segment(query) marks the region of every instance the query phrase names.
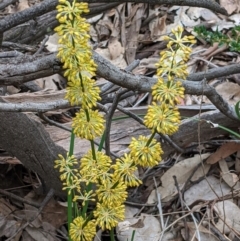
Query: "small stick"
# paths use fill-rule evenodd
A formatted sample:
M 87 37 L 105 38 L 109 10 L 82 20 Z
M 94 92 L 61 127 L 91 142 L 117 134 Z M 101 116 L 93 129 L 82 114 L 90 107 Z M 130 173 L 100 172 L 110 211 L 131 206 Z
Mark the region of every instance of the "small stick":
M 184 210 L 184 206 L 182 194 L 179 187 L 177 180 L 177 177 L 174 175 L 173 177 L 176 188 L 178 192 L 181 204 L 182 210 L 182 211 Z M 185 233 L 185 240 L 188 241 L 189 239 L 189 235 L 187 223 L 186 218 L 184 217 L 183 221 L 184 219 Z
M 161 228 L 164 232 L 165 229 L 165 226 L 163 216 L 161 201 L 161 198 L 160 193 L 157 189 L 157 185 L 155 177 L 153 177 L 154 182 L 156 190 L 156 192 L 158 203 L 157 205 L 159 212 L 161 224 Z
M 10 241 L 14 239 L 14 238 L 20 231 L 24 229 L 32 222 L 36 219 L 43 209 L 53 196 L 54 195 L 54 191 L 55 190 L 51 189 L 50 190 L 42 202 L 37 213 L 36 214 L 31 220 L 31 221 L 26 222 L 26 223 L 17 230 L 11 237 L 6 240 L 6 241 Z
M 33 206 L 37 208 L 40 208 L 40 204 L 36 203 L 20 197 L 21 196 L 18 196 L 12 193 L 2 189 L 0 189 L 0 194 L 1 194 L 8 197 L 8 198 L 16 200 L 20 202 L 25 203 L 29 205 Z
M 44 48 L 46 43 L 49 39 L 49 37 L 50 36 L 46 35 L 41 44 L 40 48 L 38 49 L 34 55 L 37 55 L 41 53 Z

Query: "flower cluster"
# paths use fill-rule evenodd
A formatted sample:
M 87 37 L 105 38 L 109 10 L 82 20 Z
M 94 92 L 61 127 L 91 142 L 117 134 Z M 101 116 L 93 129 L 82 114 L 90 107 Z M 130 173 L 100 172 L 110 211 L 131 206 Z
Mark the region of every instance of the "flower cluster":
M 184 89 L 181 83 L 178 79 L 185 80 L 188 74 L 186 62 L 189 58 L 191 53 L 191 48 L 185 45 L 188 44 L 193 44 L 196 42 L 193 36 L 186 36 L 182 37 L 183 29 L 181 26 L 176 29 L 172 29 L 172 34 L 176 37 L 172 38 L 165 35 L 165 40 L 169 41 L 167 45 L 167 50 L 162 52 L 161 53 L 161 57 L 157 65 L 157 72 L 158 80 L 152 88 L 152 92 L 154 103 L 149 106 L 147 114 L 144 120 L 145 125 L 149 128 L 154 132 L 170 135 L 176 132 L 178 128 L 180 121 L 180 115 L 176 106 L 184 96 Z
M 89 34 L 88 34 L 90 26 L 86 21 L 86 19 L 81 17 L 81 13 L 88 13 L 89 11 L 87 3 L 78 3 L 74 0 L 71 4 L 68 0 L 60 0 L 57 9 L 58 11 L 57 18 L 61 24 L 54 29 L 60 37 L 59 42 L 60 46 L 58 52 L 58 58 L 63 62 L 63 66 L 66 70 L 64 74 L 68 80 L 68 84 L 66 97 L 72 105 L 81 105 L 82 108 L 79 114 L 73 120 L 73 126 L 74 132 L 78 137 L 92 140 L 96 137 L 102 135 L 104 130 L 104 120 L 102 115 L 97 110 L 93 112 L 92 108 L 96 107 L 98 99 L 100 101 L 100 89 L 96 86 L 95 81 L 91 78 L 95 75 L 96 65 L 93 60 L 91 47 L 89 44 Z
M 158 64 L 156 65 L 157 69 L 157 75 L 158 79 L 156 83 L 152 88 L 153 103 L 148 108 L 147 114 L 144 119 L 144 123 L 148 128 L 152 130 L 152 134 L 150 138 L 142 136 L 137 139 L 133 138 L 129 147 L 130 153 L 116 163 L 118 169 L 117 174 L 121 169 L 120 163 L 125 162 L 124 165 L 131 169 L 133 172 L 135 165 L 140 165 L 145 167 L 157 165 L 161 160 L 161 155 L 163 152 L 160 145 L 154 137 L 156 133 L 167 135 L 171 135 L 177 131 L 180 123 L 180 114 L 176 106 L 184 96 L 184 89 L 180 81 L 175 78 L 184 80 L 188 76 L 186 61 L 190 58 L 191 48 L 185 45 L 188 44 L 193 44 L 196 42 L 193 36 L 186 36 L 182 37 L 183 29 L 181 26 L 172 31 L 174 38 L 166 36 L 164 40 L 169 41 L 167 45 L 167 50 L 160 53 L 161 57 Z M 132 185 L 137 185 L 138 181 L 137 182 L 135 179 L 131 180 Z M 133 159 L 133 163 L 129 165 L 129 159 Z M 129 177 L 124 176 L 125 180 Z
M 59 0 L 57 19 L 59 20 L 60 25 L 54 29 L 59 35 L 59 44 L 58 57 L 61 61 L 65 70 L 64 75 L 68 81 L 68 85 L 66 91 L 66 99 L 73 105 L 80 105 L 80 110 L 73 119 L 72 129 L 75 136 L 89 140 L 92 148 L 80 159 L 80 168 L 76 168 L 79 164 L 75 157 L 69 153 L 66 158 L 59 154 L 59 160 L 55 161 L 55 167 L 60 169 L 60 178 L 63 183 L 63 189 L 68 191 L 68 196 L 72 196 L 72 202 L 80 201 L 82 205 L 81 211 L 78 210 L 74 212 L 82 215 L 75 215 L 69 226 L 69 233 L 70 237 L 73 241 L 82 240 L 88 241 L 92 240 L 96 232 L 96 226 L 106 229 L 111 229 L 115 227 L 120 220 L 124 219 L 125 208 L 123 204 L 127 197 L 127 187 L 139 185 L 142 182 L 135 176 L 136 168 L 132 159 L 119 159 L 115 165 L 112 165 L 112 160 L 103 152 L 95 150 L 94 139 L 103 135 L 105 121 L 103 117 L 96 108 L 97 103 L 100 99 L 100 90 L 96 85 L 92 77 L 95 75 L 96 67 L 92 57 L 92 51 L 89 42 L 89 25 L 81 14 L 89 12 L 87 3 L 79 3 L 75 0 L 71 1 L 63 0 Z M 90 201 L 96 202 L 96 208 L 89 216 L 85 209 Z M 90 190 L 86 187 L 94 184 L 97 190 Z M 92 215 L 95 220 L 91 220 Z
M 116 226 L 120 220 L 124 219 L 124 203 L 127 197 L 127 187 L 137 186 L 142 183 L 136 174 L 138 165 L 145 167 L 153 166 L 159 163 L 163 152 L 159 143 L 154 137 L 155 133 L 172 134 L 177 131 L 180 120 L 179 112 L 175 106 L 184 95 L 184 90 L 180 81 L 174 82 L 175 78 L 185 78 L 187 73 L 185 62 L 189 57 L 191 49 L 184 44 L 195 42 L 192 37 L 182 37 L 183 28 L 172 31 L 176 38 L 169 38 L 168 50 L 163 53 L 159 62 L 157 74 L 159 78 L 153 89 L 152 93 L 154 102 L 149 108 L 144 120 L 145 125 L 153 131 L 150 138 L 141 135 L 138 139 L 133 138 L 129 147 L 130 151 L 113 164 L 111 158 L 101 151 L 95 151 L 94 139 L 103 135 L 105 122 L 103 117 L 96 108 L 97 103 L 100 99 L 100 90 L 93 79 L 96 69 L 96 65 L 93 60 L 91 47 L 89 43 L 89 24 L 81 15 L 89 12 L 87 3 L 79 3 L 75 0 L 71 1 L 65 0 L 59 0 L 57 19 L 60 25 L 54 29 L 60 35 L 58 57 L 61 61 L 65 70 L 64 74 L 68 81 L 66 99 L 73 105 L 78 105 L 82 108 L 73 119 L 72 129 L 74 134 L 79 137 L 90 141 L 91 149 L 80 159 L 80 168 L 77 168 L 78 162 L 72 154 L 68 154 L 66 158 L 60 155 L 55 166 L 60 172 L 60 178 L 63 183 L 63 189 L 67 190 L 69 195 L 73 195 L 73 202 L 82 201 L 81 211 L 77 210 L 75 216 L 69 227 L 70 238 L 74 241 L 80 240 L 91 241 L 95 237 L 97 227 L 110 230 Z M 96 202 L 96 207 L 91 214 L 87 213 L 87 206 L 90 201 Z M 89 188 L 93 183 L 97 190 Z

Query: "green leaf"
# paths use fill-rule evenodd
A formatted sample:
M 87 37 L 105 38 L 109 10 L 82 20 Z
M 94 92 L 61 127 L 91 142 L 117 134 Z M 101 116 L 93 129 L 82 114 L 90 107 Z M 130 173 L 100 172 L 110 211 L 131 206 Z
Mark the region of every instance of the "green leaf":
M 240 118 L 240 108 L 239 110 L 240 101 L 238 101 L 235 106 L 235 111 L 238 117 L 239 120 Z

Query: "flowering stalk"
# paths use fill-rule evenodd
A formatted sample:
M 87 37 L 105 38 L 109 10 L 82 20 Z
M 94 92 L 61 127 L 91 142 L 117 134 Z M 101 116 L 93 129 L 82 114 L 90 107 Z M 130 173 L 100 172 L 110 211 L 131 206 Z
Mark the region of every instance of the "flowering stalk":
M 93 139 L 103 135 L 104 127 L 104 120 L 102 116 L 98 111 L 93 109 L 100 98 L 99 94 L 100 90 L 96 85 L 92 78 L 95 74 L 96 66 L 92 59 L 92 52 L 89 43 L 89 24 L 80 15 L 89 11 L 86 3 L 77 3 L 75 0 L 71 2 L 64 0 L 60 0 L 57 7 L 58 11 L 57 19 L 59 20 L 60 24 L 55 30 L 60 36 L 59 42 L 60 46 L 58 53 L 59 59 L 63 62 L 64 74 L 68 80 L 68 84 L 66 97 L 72 105 L 80 105 L 81 109 L 73 119 L 73 133 L 78 137 L 86 139 L 90 141 L 91 149 L 81 158 L 80 165 L 80 170 L 73 166 L 77 164 L 77 160 L 72 155 L 68 154 L 66 159 L 60 155 L 60 160 L 56 160 L 56 167 L 60 167 L 60 178 L 63 182 L 63 189 L 68 190 L 68 196 L 74 195 L 73 202 L 82 201 L 82 207 L 80 212 L 80 216 L 73 216 L 73 222 L 69 217 L 70 226 L 69 231 L 70 237 L 73 241 L 78 240 L 92 240 L 95 234 L 97 225 L 103 229 L 107 229 L 111 230 L 117 225 L 118 221 L 124 219 L 124 202 L 127 196 L 127 185 L 123 179 L 118 180 L 113 168 L 111 159 L 99 150 L 95 150 Z M 91 220 L 91 214 L 87 215 L 88 201 L 97 201 L 96 208 L 93 213 L 95 219 Z M 136 179 L 134 173 L 128 173 L 124 176 Z M 91 188 L 92 183 L 96 184 L 97 189 L 95 193 Z M 87 186 L 85 190 L 80 187 Z
M 140 136 L 139 140 L 133 139 L 129 147 L 130 149 L 130 154 L 137 164 L 145 166 L 150 166 L 157 165 L 161 158 L 162 151 L 159 143 L 154 139 L 154 135 L 157 133 L 168 135 L 175 133 L 178 129 L 180 121 L 180 114 L 176 106 L 179 103 L 180 99 L 184 97 L 184 89 L 180 81 L 175 81 L 175 79 L 180 79 L 185 80 L 188 74 L 186 62 L 188 61 L 191 52 L 191 48 L 186 46 L 186 44 L 193 44 L 196 42 L 193 36 L 188 36 L 182 37 L 183 28 L 179 26 L 176 30 L 172 30 L 173 38 L 166 36 L 165 39 L 168 43 L 166 51 L 161 52 L 161 57 L 157 65 L 157 74 L 158 80 L 152 88 L 153 103 L 148 108 L 147 114 L 144 118 L 144 123 L 148 128 L 152 130 L 152 134 L 148 140 L 147 137 Z
M 176 40 L 169 38 L 168 48 L 174 51 L 170 52 L 165 51 L 161 58 L 157 73 L 159 77 L 158 82 L 153 87 L 153 104 L 149 107 L 148 112 L 144 119 L 145 125 L 152 130 L 152 134 L 150 138 L 141 135 L 138 139 L 133 138 L 129 147 L 130 152 L 122 157 L 117 159 L 113 165 L 111 158 L 101 151 L 102 147 L 96 150 L 94 144 L 94 138 L 102 136 L 103 141 L 104 125 L 105 121 L 102 115 L 95 109 L 100 98 L 100 90 L 96 85 L 92 77 L 95 77 L 96 66 L 92 57 L 92 52 L 89 42 L 89 25 L 81 15 L 89 11 L 87 3 L 79 3 L 75 0 L 71 1 L 63 0 L 59 0 L 58 11 L 57 18 L 60 24 L 55 30 L 60 37 L 59 42 L 58 58 L 62 61 L 65 71 L 64 76 L 68 79 L 68 84 L 66 98 L 72 105 L 77 105 L 81 106 L 80 110 L 73 119 L 72 128 L 74 135 L 77 137 L 89 140 L 91 148 L 80 160 L 80 168 L 76 167 L 79 163 L 73 155 L 73 138 L 70 147 L 70 151 L 65 159 L 62 155 L 56 162 L 55 168 L 59 168 L 60 173 L 60 178 L 63 183 L 63 189 L 68 191 L 69 203 L 69 213 L 71 217 L 68 218 L 70 239 L 74 241 L 84 240 L 89 241 L 93 240 L 96 233 L 96 227 L 109 230 L 111 235 L 111 240 L 114 241 L 113 228 L 117 225 L 119 221 L 124 219 L 124 203 L 127 197 L 127 187 L 132 187 L 137 186 L 142 183 L 135 174 L 138 165 L 145 167 L 157 165 L 161 159 L 162 150 L 160 145 L 154 137 L 155 133 L 171 134 L 177 131 L 180 120 L 180 116 L 175 105 L 179 100 L 179 97 L 183 97 L 184 90 L 180 82 L 173 82 L 174 77 L 181 78 L 186 76 L 186 67 L 180 67 L 189 55 L 189 49 L 183 47 L 190 39 L 181 38 L 182 29 L 178 29 L 174 34 L 180 38 Z M 91 201 L 96 202 L 96 207 L 92 213 L 88 213 L 88 203 Z M 82 205 L 81 210 L 77 210 L 77 201 L 81 201 Z M 167 75 L 167 82 L 161 76 Z M 93 184 L 96 186 L 96 190 L 91 189 Z M 72 212 L 72 206 L 71 199 L 73 202 L 74 212 Z M 180 56 L 182 60 L 176 60 Z M 175 50 L 172 49 L 176 45 Z M 167 59 L 167 63 L 163 62 Z M 186 58 L 186 51 L 188 54 Z

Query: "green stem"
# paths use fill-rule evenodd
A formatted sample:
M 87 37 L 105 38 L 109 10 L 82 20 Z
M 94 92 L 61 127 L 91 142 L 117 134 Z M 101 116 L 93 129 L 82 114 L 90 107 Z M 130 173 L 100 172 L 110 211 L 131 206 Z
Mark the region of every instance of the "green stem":
M 72 128 L 71 134 L 70 143 L 69 152 L 69 156 L 72 156 L 74 151 L 74 145 L 75 135 L 73 131 L 73 130 Z
M 86 201 L 85 204 L 82 209 L 82 216 L 85 217 L 86 217 L 87 209 L 88 209 L 89 201 Z M 94 144 L 93 140 L 90 140 L 92 152 L 93 159 L 96 160 L 96 153 Z M 92 190 L 92 183 L 89 183 L 86 188 L 87 189 L 85 189 L 87 193 Z
M 134 238 L 136 230 L 133 230 L 132 233 L 131 241 L 134 241 Z
M 223 126 L 219 125 L 218 126 L 219 128 L 224 130 L 235 136 L 240 139 L 240 135 L 234 131 Z
M 111 241 L 115 241 L 114 234 L 114 229 L 113 227 L 110 231 L 110 237 Z
M 92 156 L 95 161 L 96 159 L 96 153 L 94 144 L 93 140 L 90 140 L 91 148 L 92 152 Z M 85 204 L 82 209 L 82 217 L 86 217 L 87 209 L 88 209 L 89 201 L 86 201 Z M 84 87 L 83 79 L 81 73 L 79 75 L 81 82 L 82 91 L 85 92 L 85 85 Z M 84 109 L 86 116 L 86 118 L 89 123 L 90 120 L 90 116 L 89 112 L 87 108 Z M 92 190 L 92 183 L 89 183 L 86 188 L 87 189 L 85 189 L 87 193 Z
M 69 195 L 69 192 L 67 198 L 68 205 L 67 209 L 68 219 L 68 231 L 70 231 L 70 225 L 72 222 L 73 218 L 72 213 L 73 213 L 72 206 L 72 191 Z M 69 241 L 71 241 L 71 239 L 69 236 Z
M 93 140 L 90 140 L 92 153 L 93 159 L 96 160 L 96 153 L 95 149 L 94 142 Z
M 151 144 L 152 138 L 153 140 L 155 133 L 156 135 L 156 130 L 154 130 L 154 131 L 151 135 L 147 142 L 146 146 L 149 146 Z
M 68 223 L 68 232 L 70 229 L 70 224 L 72 223 L 73 219 L 73 206 L 72 208 L 73 200 L 72 202 L 73 198 L 73 194 L 71 190 L 69 194 L 68 192 L 67 199 L 68 205 L 67 209 Z M 67 155 L 72 156 L 73 154 L 74 148 L 74 144 L 75 136 L 73 132 L 73 131 L 72 129 L 71 135 L 69 151 L 69 154 Z M 71 241 L 71 239 L 69 236 L 69 241 Z
M 102 136 L 99 144 L 98 151 L 102 151 L 105 140 L 105 130 Z
M 86 214 L 88 209 L 89 203 L 88 199 L 86 202 L 85 200 L 85 204 L 82 208 L 82 214 L 81 212 L 82 216 L 82 217 L 86 218 Z M 89 183 L 86 188 L 87 189 L 85 189 L 87 193 L 92 190 L 92 183 Z

